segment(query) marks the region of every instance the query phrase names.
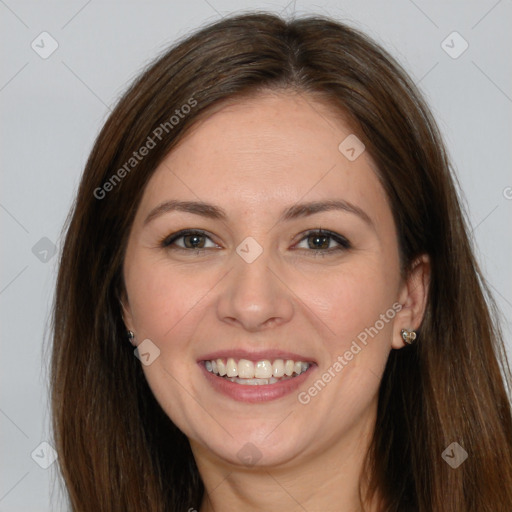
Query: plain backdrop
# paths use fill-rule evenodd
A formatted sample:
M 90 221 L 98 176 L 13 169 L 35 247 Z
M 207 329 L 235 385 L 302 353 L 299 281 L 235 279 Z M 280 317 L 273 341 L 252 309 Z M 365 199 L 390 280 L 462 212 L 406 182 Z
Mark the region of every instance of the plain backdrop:
M 51 448 L 44 443 L 50 440 L 48 397 L 48 323 L 61 241 L 61 231 L 92 143 L 116 101 L 136 74 L 167 46 L 206 23 L 231 13 L 256 9 L 285 14 L 326 14 L 350 24 L 372 36 L 399 60 L 422 90 L 442 131 L 465 198 L 476 253 L 502 313 L 504 332 L 511 352 L 512 274 L 510 270 L 512 209 L 512 178 L 511 167 L 512 125 L 512 0 L 435 0 L 285 2 L 249 2 L 242 0 L 132 1 L 79 0 L 61 1 L 0 0 L 1 69 L 0 73 L 1 151 L 0 223 L 2 232 L 0 284 L 1 329 L 0 388 L 0 423 L 1 441 L 0 512 L 67 510 L 58 484 L 53 485 L 58 464 L 43 468 L 51 462 Z

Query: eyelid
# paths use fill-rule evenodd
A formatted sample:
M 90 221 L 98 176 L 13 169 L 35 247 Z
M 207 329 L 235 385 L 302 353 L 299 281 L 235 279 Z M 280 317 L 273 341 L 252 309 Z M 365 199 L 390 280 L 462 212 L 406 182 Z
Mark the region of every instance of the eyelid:
M 341 234 L 320 228 L 316 228 L 302 232 L 299 236 L 301 237 L 295 245 L 300 243 L 312 235 L 316 235 L 324 237 L 328 237 L 336 242 L 338 246 L 333 248 L 316 250 L 312 249 L 295 249 L 311 253 L 324 255 L 338 251 L 349 250 L 352 246 L 349 240 Z M 178 231 L 165 237 L 160 241 L 159 246 L 166 248 L 170 248 L 175 241 L 186 236 L 196 235 L 203 236 L 208 239 L 213 243 L 218 246 L 209 233 L 201 229 L 194 229 L 191 228 Z M 172 249 L 190 252 L 193 251 L 196 253 L 205 251 L 213 248 L 188 248 L 175 245 Z
M 199 235 L 209 239 L 213 243 L 217 245 L 213 240 L 211 235 L 207 232 L 203 230 L 199 229 L 183 229 L 171 234 L 166 236 L 160 241 L 159 245 L 164 248 L 168 248 L 177 240 L 186 236 L 193 235 Z M 210 248 L 199 248 L 195 249 L 191 248 L 186 248 L 178 246 L 174 246 L 173 249 L 188 251 L 202 251 Z
M 312 235 L 317 235 L 323 237 L 327 237 L 336 242 L 338 246 L 333 248 L 327 249 L 314 250 L 298 249 L 299 250 L 304 250 L 311 253 L 318 254 L 323 254 L 332 253 L 336 251 L 341 251 L 350 249 L 352 246 L 351 242 L 345 237 L 338 233 L 321 228 L 317 228 L 315 229 L 311 229 L 305 232 L 301 233 L 301 237 L 297 243 L 298 244 Z

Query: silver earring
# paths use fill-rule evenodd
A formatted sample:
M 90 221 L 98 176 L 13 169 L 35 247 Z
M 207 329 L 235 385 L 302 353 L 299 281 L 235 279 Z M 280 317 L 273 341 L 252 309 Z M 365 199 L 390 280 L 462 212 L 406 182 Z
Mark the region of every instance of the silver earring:
M 127 333 L 128 338 L 131 344 L 134 345 L 134 340 L 135 336 L 133 332 L 130 330 L 128 330 Z
M 401 335 L 404 342 L 410 345 L 414 342 L 417 336 L 417 335 L 416 331 L 412 330 L 402 329 L 401 331 Z

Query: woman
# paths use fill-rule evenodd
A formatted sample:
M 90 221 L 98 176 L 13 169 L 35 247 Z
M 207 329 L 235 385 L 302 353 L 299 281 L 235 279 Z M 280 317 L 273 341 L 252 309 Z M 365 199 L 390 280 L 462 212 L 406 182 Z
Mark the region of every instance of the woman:
M 271 14 L 253 14 L 222 19 L 179 43 L 150 66 L 123 96 L 100 133 L 89 158 L 67 228 L 56 293 L 52 371 L 53 425 L 61 469 L 73 510 L 130 511 L 226 510 L 419 511 L 512 511 L 512 418 L 506 387 L 511 381 L 500 333 L 486 302 L 487 291 L 471 250 L 465 223 L 439 131 L 417 89 L 393 58 L 357 30 L 325 18 L 308 18 L 287 22 Z

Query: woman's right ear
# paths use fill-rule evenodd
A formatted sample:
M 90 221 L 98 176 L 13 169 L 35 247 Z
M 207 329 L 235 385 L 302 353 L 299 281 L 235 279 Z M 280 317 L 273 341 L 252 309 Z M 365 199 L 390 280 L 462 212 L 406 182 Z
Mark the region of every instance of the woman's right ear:
M 126 298 L 124 299 L 119 299 L 119 301 L 121 308 L 121 315 L 127 331 L 134 331 L 133 325 L 133 321 L 131 313 L 129 306 L 125 306 L 125 304 Z
M 134 346 L 136 346 L 135 337 L 133 326 L 132 317 L 129 307 L 126 307 L 123 301 L 120 298 L 119 302 L 121 307 L 121 313 L 122 317 L 126 330 L 126 334 L 130 343 Z

